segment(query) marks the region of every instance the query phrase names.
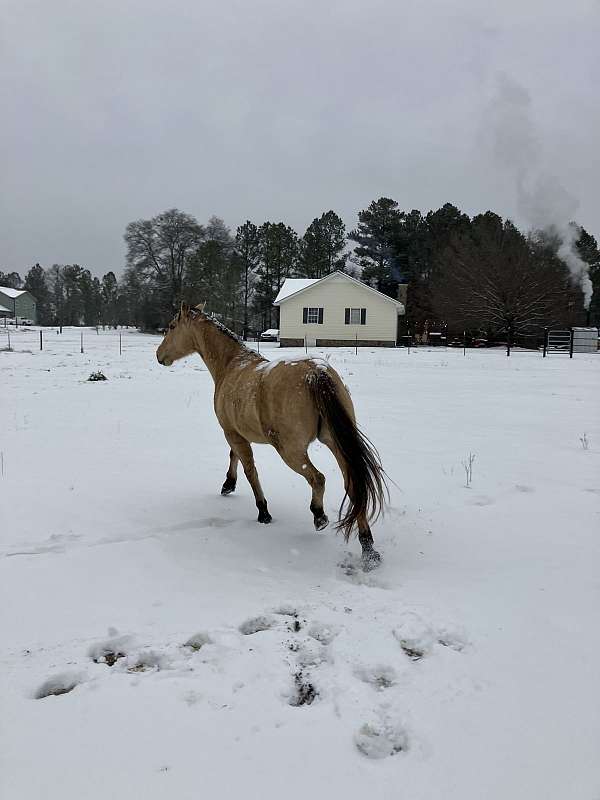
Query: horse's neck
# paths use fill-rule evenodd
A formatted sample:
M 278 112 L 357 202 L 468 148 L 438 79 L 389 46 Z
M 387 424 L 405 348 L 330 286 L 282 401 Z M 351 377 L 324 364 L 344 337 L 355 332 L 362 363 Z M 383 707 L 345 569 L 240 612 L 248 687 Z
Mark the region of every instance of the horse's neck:
M 195 334 L 198 351 L 210 372 L 216 385 L 220 382 L 232 360 L 245 352 L 245 348 L 239 343 L 208 321 L 203 321 L 196 324 L 195 329 Z

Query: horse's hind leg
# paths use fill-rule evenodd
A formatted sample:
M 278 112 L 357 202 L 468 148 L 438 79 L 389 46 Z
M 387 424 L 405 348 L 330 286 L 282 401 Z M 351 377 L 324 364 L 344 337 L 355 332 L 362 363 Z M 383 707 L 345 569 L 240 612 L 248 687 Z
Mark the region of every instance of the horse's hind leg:
M 230 453 L 229 467 L 226 476 L 226 478 L 221 490 L 221 495 L 227 495 L 235 491 L 237 479 L 237 469 L 239 458 L 231 448 Z
M 374 549 L 374 542 L 370 527 L 366 516 L 363 514 L 358 517 L 357 523 L 358 527 L 358 537 L 362 550 L 363 571 L 369 571 L 377 567 L 381 562 L 381 556 L 379 552 Z M 345 460 L 326 430 L 319 439 L 330 449 L 337 461 L 343 476 L 345 489 L 348 496 L 352 501 L 353 495 L 353 490 Z
M 255 497 L 255 501 L 259 512 L 258 517 L 258 522 L 263 523 L 270 523 L 272 519 L 267 507 L 267 502 L 264 496 L 255 465 L 252 449 L 249 442 L 238 434 L 234 433 L 225 435 L 234 454 L 241 462 L 246 477 L 251 487 Z
M 326 527 L 328 523 L 328 519 L 324 512 L 323 505 L 323 501 L 325 486 L 325 478 L 323 474 L 317 470 L 310 460 L 306 450 L 293 450 L 279 447 L 278 451 L 285 463 L 293 470 L 304 477 L 312 488 L 312 496 L 310 509 L 313 514 L 314 527 L 318 531 Z

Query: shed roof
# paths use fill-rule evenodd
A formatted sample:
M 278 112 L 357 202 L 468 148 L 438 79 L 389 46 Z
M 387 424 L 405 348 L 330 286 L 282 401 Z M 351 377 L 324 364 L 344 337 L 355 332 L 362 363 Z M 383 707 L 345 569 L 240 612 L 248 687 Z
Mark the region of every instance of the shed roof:
M 2 305 L 0 305 L 0 313 L 3 313 L 12 314 L 13 312 L 7 308 Z
M 0 292 L 4 294 L 9 297 L 14 299 L 26 293 L 26 290 L 18 290 L 10 287 L 6 287 L 0 286 Z

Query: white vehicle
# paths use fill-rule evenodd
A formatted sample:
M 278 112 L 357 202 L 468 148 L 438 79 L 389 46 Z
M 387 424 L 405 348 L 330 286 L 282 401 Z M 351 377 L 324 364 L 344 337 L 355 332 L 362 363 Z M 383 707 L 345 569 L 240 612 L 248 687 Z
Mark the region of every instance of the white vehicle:
M 261 341 L 274 341 L 272 342 L 278 341 L 279 335 L 279 329 L 268 329 L 261 333 L 260 336 Z

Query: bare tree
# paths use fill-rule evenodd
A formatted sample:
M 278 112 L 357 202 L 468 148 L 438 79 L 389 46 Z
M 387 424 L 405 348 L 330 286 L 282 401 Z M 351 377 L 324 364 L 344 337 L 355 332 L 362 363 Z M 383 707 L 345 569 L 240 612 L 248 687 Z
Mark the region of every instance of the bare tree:
M 547 324 L 572 322 L 577 306 L 581 305 L 580 290 L 571 284 L 568 270 L 549 243 L 532 236 L 525 238 L 510 221 L 503 222 L 497 215 L 488 212 L 475 218 L 470 232 L 460 237 L 455 237 L 441 255 L 433 290 L 433 300 L 436 311 L 450 326 L 483 329 L 492 334 L 509 332 L 525 334 Z
M 127 247 L 127 265 L 147 274 L 153 274 L 164 295 L 165 306 L 174 310 L 182 298 L 182 287 L 187 258 L 198 246 L 204 238 L 204 229 L 192 216 L 175 209 L 170 209 L 149 220 L 139 220 L 131 223 L 126 227 L 125 240 Z

